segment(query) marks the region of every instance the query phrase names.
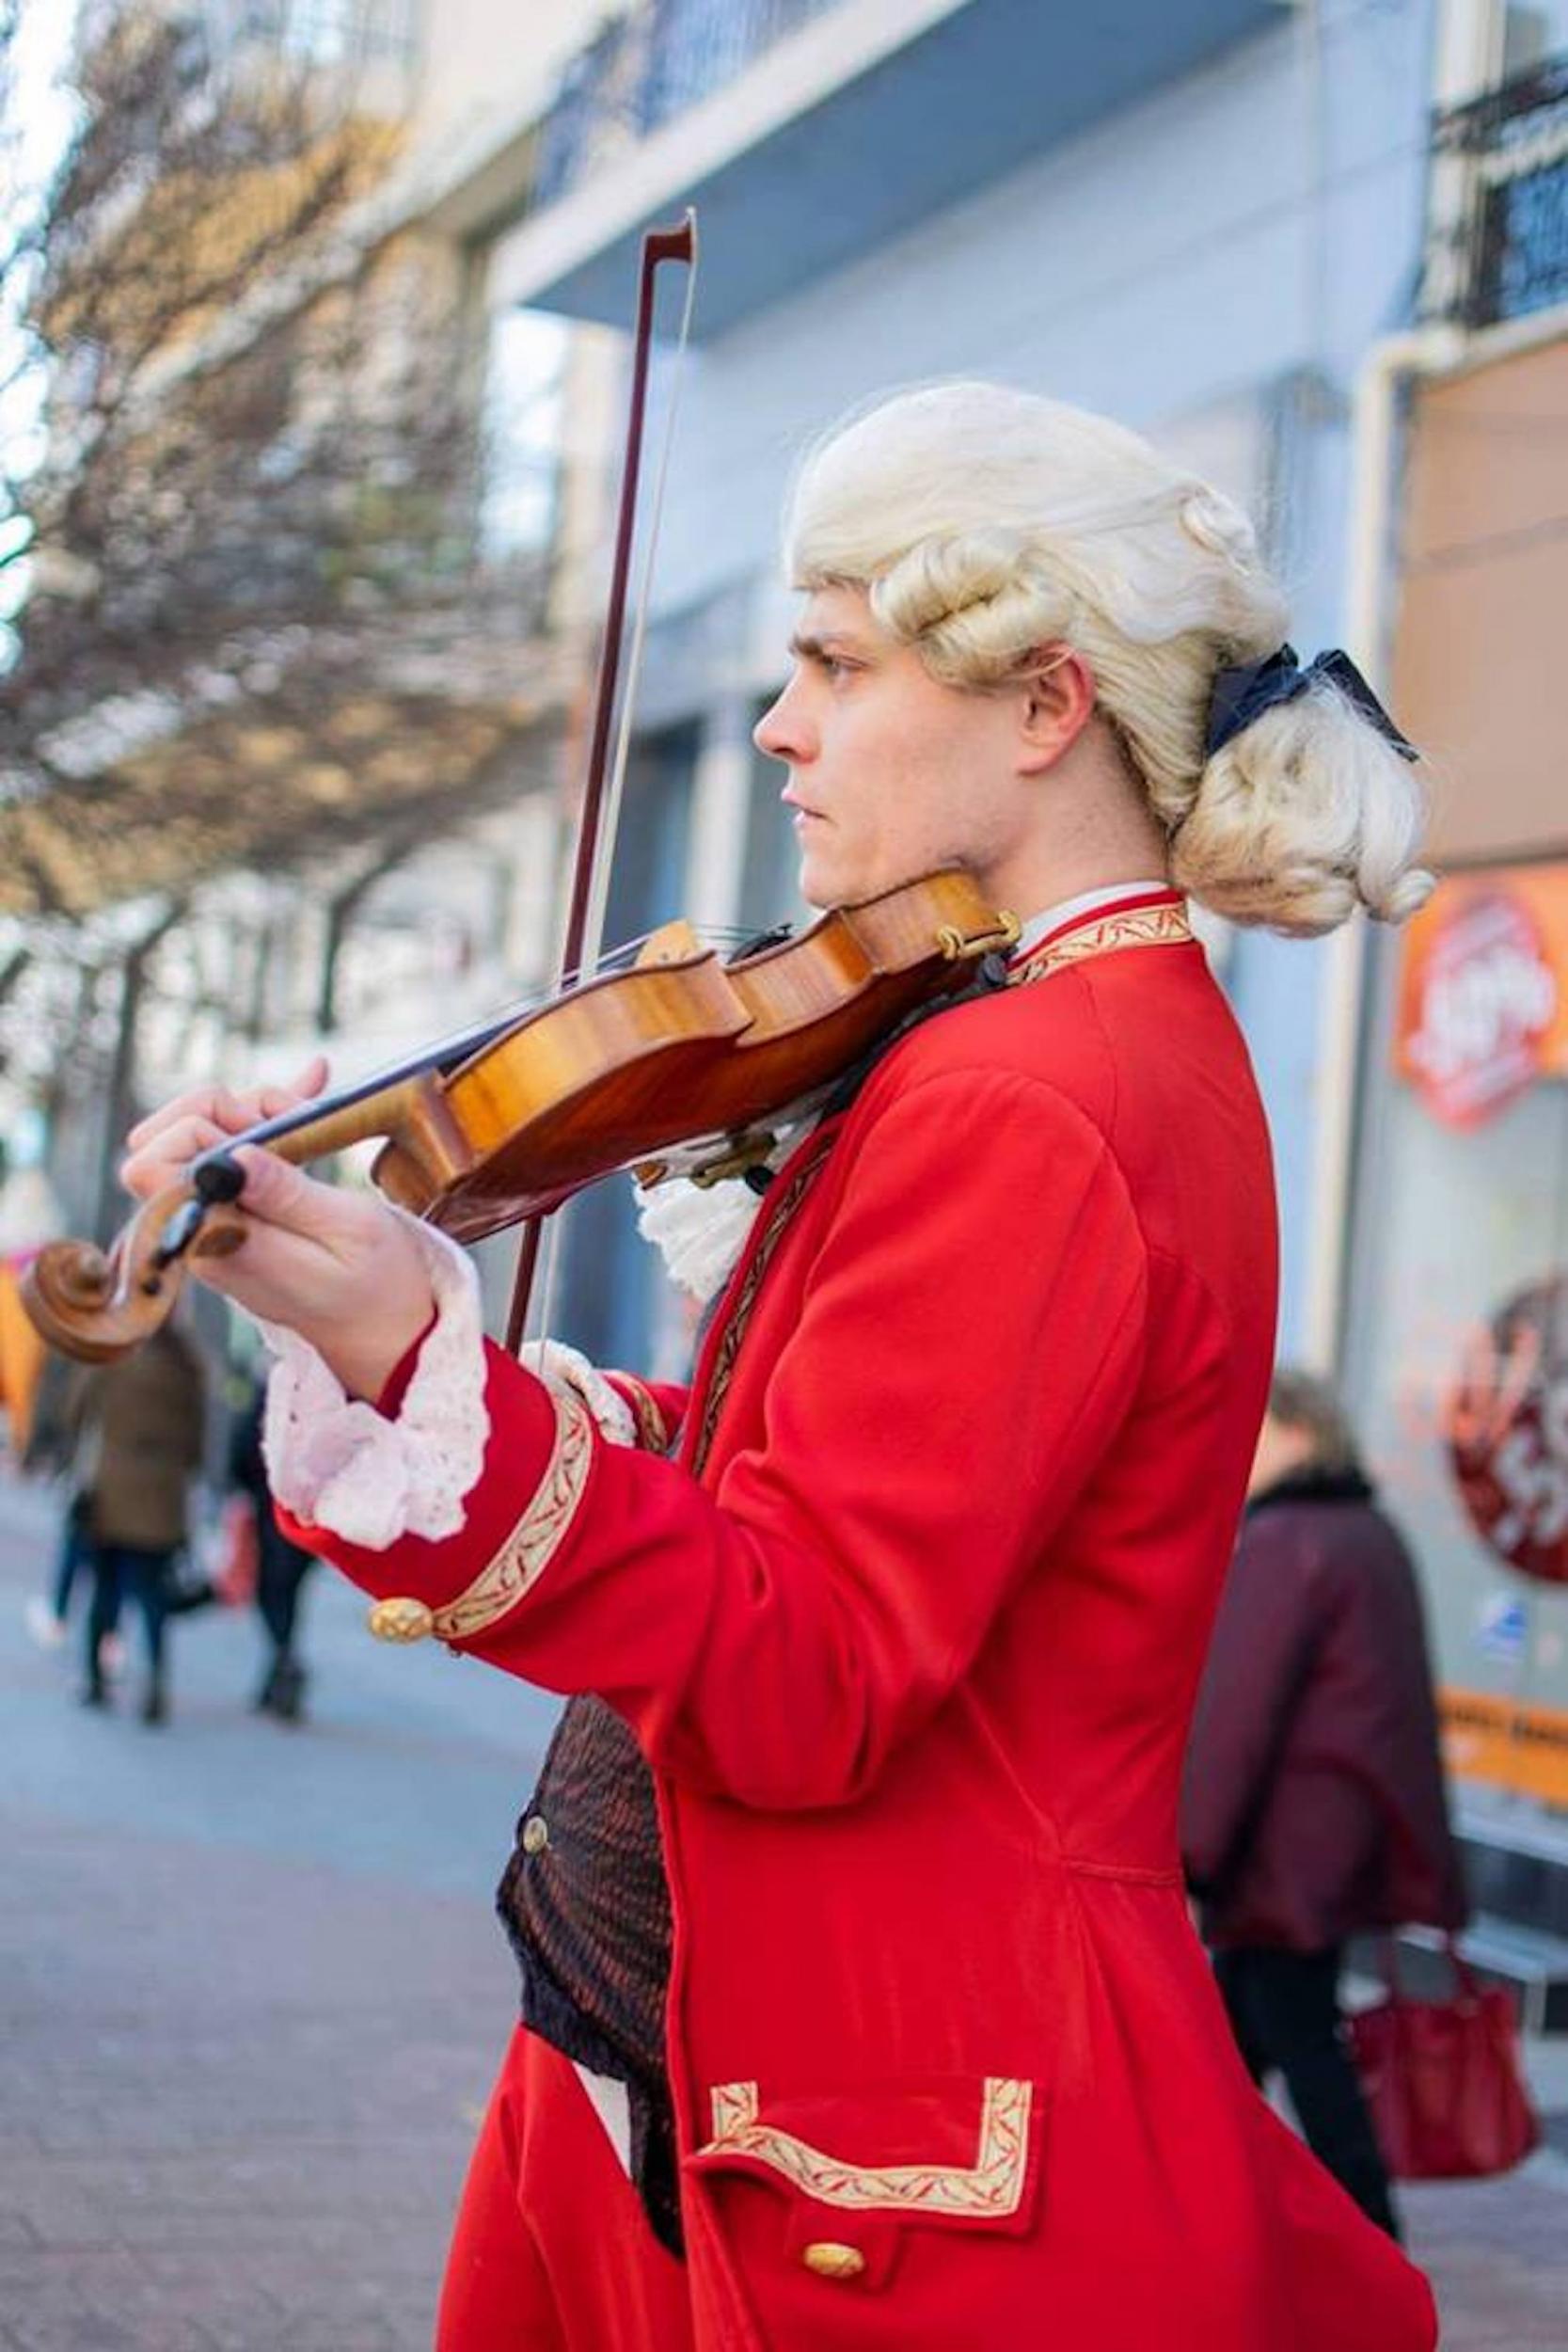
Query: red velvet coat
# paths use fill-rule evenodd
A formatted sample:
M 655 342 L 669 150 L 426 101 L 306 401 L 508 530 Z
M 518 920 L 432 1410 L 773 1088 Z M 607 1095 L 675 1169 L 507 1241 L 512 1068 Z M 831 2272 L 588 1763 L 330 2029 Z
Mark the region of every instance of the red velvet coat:
M 704 2352 L 1426 2352 L 1435 2336 L 1426 2286 L 1266 2108 L 1243 2074 L 1184 1906 L 1176 1836 L 1182 1747 L 1270 1375 L 1275 1300 L 1275 1212 L 1265 1131 L 1241 1038 L 1195 944 L 1137 944 L 1172 915 L 1081 923 L 1064 969 L 926 1023 L 881 1061 L 848 1111 L 778 1177 L 698 1362 L 678 1463 L 605 1443 L 499 1351 L 490 1359 L 486 1464 L 458 1535 L 367 1553 L 315 1529 L 299 1533 L 371 1591 L 448 1601 L 494 1561 L 516 1601 L 463 1648 L 557 1692 L 597 1691 L 633 1724 L 657 1779 L 677 1933 L 669 2024 L 697 2340 Z M 1088 939 L 1121 949 L 1069 961 Z

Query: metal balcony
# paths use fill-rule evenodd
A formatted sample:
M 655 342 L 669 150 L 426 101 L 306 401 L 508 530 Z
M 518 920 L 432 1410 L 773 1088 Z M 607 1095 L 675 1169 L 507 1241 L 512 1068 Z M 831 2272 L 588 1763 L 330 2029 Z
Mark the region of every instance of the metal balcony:
M 1202 64 L 1236 40 L 1281 23 L 1285 0 L 1101 0 L 1093 9 L 1048 9 L 1040 0 L 646 0 L 579 52 L 538 131 L 534 181 L 526 215 L 494 250 L 493 294 L 593 321 L 623 323 L 628 310 L 641 230 L 689 202 L 698 207 L 705 242 L 697 333 L 719 333 L 834 267 L 847 263 Z
M 793 30 L 838 4 L 838 0 L 649 0 L 640 10 L 608 24 L 572 61 L 542 128 L 538 167 L 530 208 L 537 210 L 558 201 L 633 139 L 641 139 L 726 85 Z
M 414 0 L 211 0 L 204 18 L 209 39 L 220 53 L 244 45 L 257 45 L 303 63 L 324 65 L 413 64 L 419 50 Z
M 1438 209 L 1427 258 L 1424 315 L 1479 328 L 1568 302 L 1568 57 L 1558 56 L 1478 101 L 1438 115 L 1433 125 L 1433 174 L 1457 166 L 1465 180 L 1449 203 Z

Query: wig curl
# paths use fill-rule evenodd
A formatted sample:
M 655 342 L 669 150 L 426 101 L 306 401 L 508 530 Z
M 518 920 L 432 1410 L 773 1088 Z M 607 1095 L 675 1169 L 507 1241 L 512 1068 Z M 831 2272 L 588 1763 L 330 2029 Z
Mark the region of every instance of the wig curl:
M 1069 645 L 1091 667 L 1100 708 L 1116 731 L 1169 839 L 1173 880 L 1200 903 L 1235 921 L 1308 936 L 1334 929 L 1359 904 L 1383 920 L 1403 920 L 1429 894 L 1432 879 L 1416 866 L 1427 809 L 1423 781 L 1355 707 L 1326 682 L 1262 715 L 1210 759 L 1204 750 L 1216 671 L 1273 655 L 1289 633 L 1285 598 L 1261 564 L 1251 522 L 1238 505 L 1120 425 L 1066 404 L 984 382 L 948 382 L 899 393 L 834 429 L 810 451 L 795 482 L 785 523 L 785 563 L 796 586 L 863 585 L 879 622 L 942 683 L 979 691 L 999 687 Z

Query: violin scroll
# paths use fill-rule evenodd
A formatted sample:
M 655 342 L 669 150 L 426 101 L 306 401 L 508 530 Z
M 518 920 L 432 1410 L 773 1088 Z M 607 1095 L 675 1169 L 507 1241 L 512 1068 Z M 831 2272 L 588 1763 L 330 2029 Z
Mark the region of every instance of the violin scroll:
M 203 1208 L 189 1183 L 169 1185 L 148 1200 L 107 1252 L 90 1243 L 67 1239 L 45 1244 L 26 1267 L 20 1285 L 24 1306 L 38 1331 L 51 1346 L 79 1361 L 101 1365 L 115 1362 L 139 1345 L 167 1320 L 183 1288 L 185 1256 L 193 1250 L 206 1256 L 229 1255 L 244 1242 L 245 1221 L 230 1209 Z

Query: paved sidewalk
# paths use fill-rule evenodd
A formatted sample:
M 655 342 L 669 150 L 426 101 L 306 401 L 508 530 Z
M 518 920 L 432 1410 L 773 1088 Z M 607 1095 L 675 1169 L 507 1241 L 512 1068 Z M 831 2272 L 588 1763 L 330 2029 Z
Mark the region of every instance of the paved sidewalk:
M 51 1534 L 38 1497 L 0 1486 L 0 2344 L 8 2352 L 427 2352 L 445 2236 L 476 2122 L 515 2006 L 515 1972 L 490 1912 L 490 1892 L 555 1710 L 546 1699 L 441 1652 L 389 1652 L 366 1639 L 355 1597 L 321 1574 L 306 1596 L 313 1721 L 294 1731 L 248 1713 L 260 1651 L 247 1617 L 216 1611 L 174 1625 L 173 1723 L 151 1732 L 135 1721 L 134 1660 L 120 1712 L 100 1717 L 75 1706 L 76 1661 L 37 1651 L 21 1621 Z
M 248 1714 L 258 1650 L 250 1623 L 226 1611 L 175 1624 L 173 1723 L 145 1731 L 129 1705 L 103 1718 L 74 1705 L 75 1660 L 40 1654 L 23 1630 L 22 1603 L 41 1582 L 52 1534 L 43 1500 L 0 1480 L 0 2339 L 2 2352 L 427 2352 L 445 2235 L 481 2105 L 514 2009 L 513 1969 L 490 1914 L 490 1891 L 554 1713 L 549 1700 L 437 1650 L 387 1651 L 365 1638 L 356 1597 L 323 1574 L 307 1595 L 312 1722 L 293 1732 Z M 1415 2252 L 1434 2275 L 1448 2352 L 1568 2352 L 1568 2154 L 1545 2151 L 1508 2181 L 1405 2192 Z M 1534 2053 L 1541 2101 L 1568 2125 L 1568 2043 Z

